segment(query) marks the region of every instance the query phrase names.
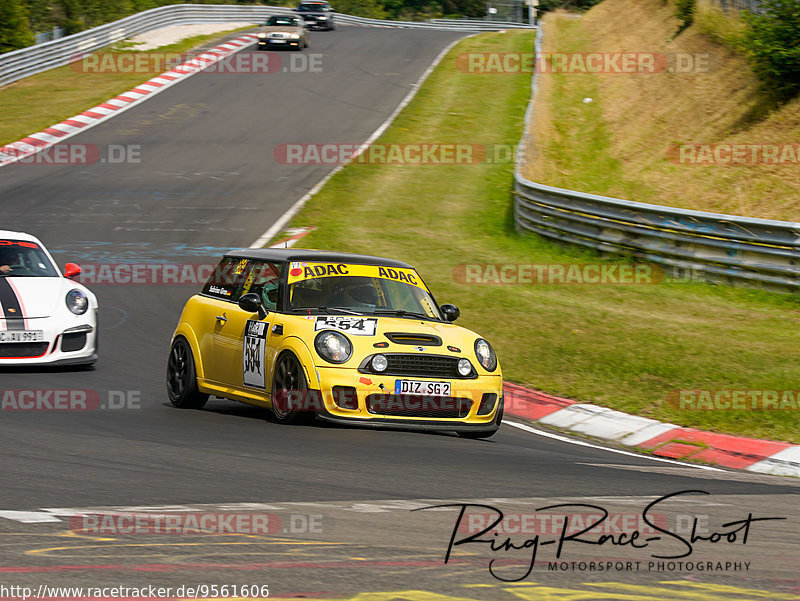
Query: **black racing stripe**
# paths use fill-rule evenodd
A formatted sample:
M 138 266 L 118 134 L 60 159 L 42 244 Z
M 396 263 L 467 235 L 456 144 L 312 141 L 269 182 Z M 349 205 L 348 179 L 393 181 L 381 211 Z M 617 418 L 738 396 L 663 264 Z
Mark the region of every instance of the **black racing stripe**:
M 24 317 L 21 305 L 17 296 L 14 290 L 5 278 L 0 277 L 0 302 L 6 322 L 6 330 L 25 330 Z

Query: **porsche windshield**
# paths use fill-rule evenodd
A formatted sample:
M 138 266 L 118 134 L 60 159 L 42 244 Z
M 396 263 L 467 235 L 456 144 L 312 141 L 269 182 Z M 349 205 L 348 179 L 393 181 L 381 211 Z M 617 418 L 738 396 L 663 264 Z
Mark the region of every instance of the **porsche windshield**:
M 39 245 L 34 242 L 15 240 L 0 239 L 0 277 L 58 277 L 59 274 L 46 254 Z
M 299 12 L 324 12 L 327 5 L 321 4 L 301 4 L 297 7 Z
M 292 264 L 289 274 L 289 305 L 292 310 L 310 314 L 371 314 L 434 320 L 442 320 L 434 301 L 417 274 L 412 269 L 398 269 L 376 266 L 332 264 Z

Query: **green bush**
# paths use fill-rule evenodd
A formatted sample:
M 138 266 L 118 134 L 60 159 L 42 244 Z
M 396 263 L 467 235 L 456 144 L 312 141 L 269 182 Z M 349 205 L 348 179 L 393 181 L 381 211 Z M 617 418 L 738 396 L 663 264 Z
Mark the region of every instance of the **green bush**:
M 688 27 L 693 23 L 696 6 L 696 0 L 675 0 L 676 7 L 675 16 L 682 22 L 677 33 L 679 33 Z
M 747 13 L 743 15 L 748 28 L 744 36 L 744 44 L 754 71 L 758 75 L 767 91 L 774 94 L 781 100 L 787 100 L 800 93 L 800 0 L 763 0 L 762 7 L 763 13 Z
M 29 27 L 26 9 L 20 0 L 0 0 L 0 52 L 6 52 L 22 48 L 33 44 L 34 38 Z

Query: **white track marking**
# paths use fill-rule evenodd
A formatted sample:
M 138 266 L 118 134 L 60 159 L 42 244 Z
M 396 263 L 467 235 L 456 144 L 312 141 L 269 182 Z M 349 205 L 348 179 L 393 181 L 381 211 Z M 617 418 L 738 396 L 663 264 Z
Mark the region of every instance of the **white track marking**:
M 690 467 L 703 470 L 714 471 L 726 471 L 720 469 L 702 465 L 686 463 L 678 461 L 655 457 L 644 454 L 636 453 L 594 444 L 587 442 L 574 439 L 564 436 L 540 430 L 524 424 L 503 420 L 502 423 L 534 434 L 579 446 L 583 446 L 648 460 L 678 465 L 684 467 Z

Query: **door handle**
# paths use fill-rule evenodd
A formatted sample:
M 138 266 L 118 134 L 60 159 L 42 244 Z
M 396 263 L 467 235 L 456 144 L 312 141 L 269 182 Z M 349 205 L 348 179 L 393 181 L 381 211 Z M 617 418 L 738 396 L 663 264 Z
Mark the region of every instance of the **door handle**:
M 216 316 L 216 320 L 223 323 L 227 322 L 228 319 L 227 318 L 226 313 L 224 313 L 221 315 Z

